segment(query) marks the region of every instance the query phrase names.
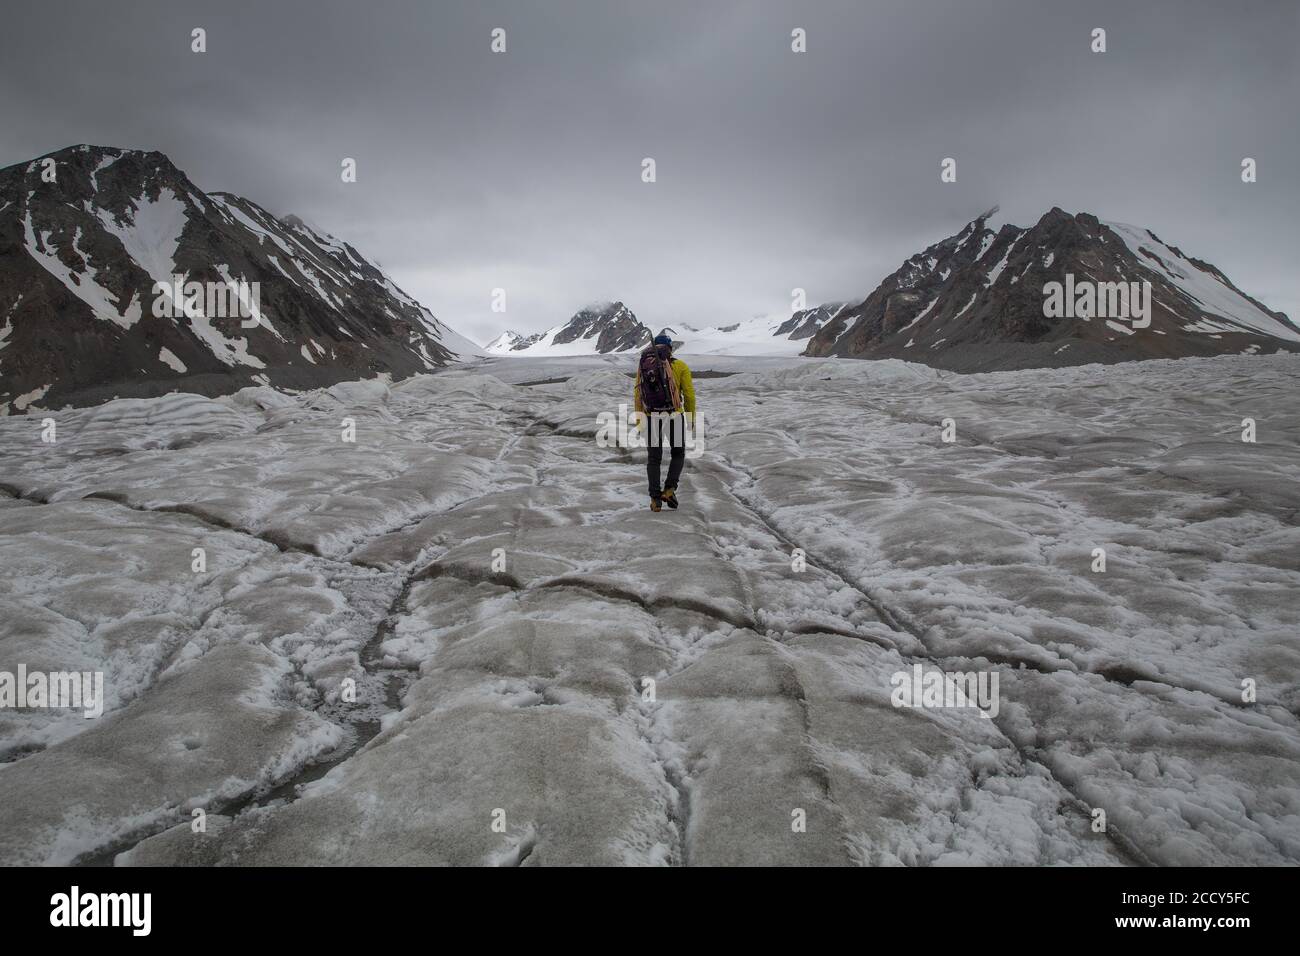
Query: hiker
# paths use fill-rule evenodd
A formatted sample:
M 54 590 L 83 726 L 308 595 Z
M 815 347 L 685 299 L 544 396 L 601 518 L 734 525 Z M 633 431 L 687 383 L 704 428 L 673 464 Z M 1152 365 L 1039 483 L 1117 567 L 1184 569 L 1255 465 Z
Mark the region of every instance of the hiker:
M 691 372 L 684 362 L 672 356 L 673 348 L 682 344 L 661 332 L 641 354 L 634 389 L 635 410 L 644 414 L 647 420 L 647 468 L 651 511 L 659 512 L 665 503 L 672 509 L 679 507 L 676 491 L 685 460 L 685 416 L 690 416 L 693 425 L 696 408 Z M 668 472 L 661 491 L 660 478 L 663 441 L 667 439 L 671 449 Z

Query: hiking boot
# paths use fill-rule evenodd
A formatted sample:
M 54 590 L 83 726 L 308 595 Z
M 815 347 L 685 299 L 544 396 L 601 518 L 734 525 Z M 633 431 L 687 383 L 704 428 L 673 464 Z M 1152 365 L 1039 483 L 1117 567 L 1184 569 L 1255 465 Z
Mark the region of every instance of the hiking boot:
M 660 497 L 652 497 L 650 500 L 650 508 L 652 512 L 660 512 L 662 507 Z
M 662 494 L 662 500 L 669 508 L 674 510 L 678 508 L 679 503 L 675 493 L 675 489 L 670 488 L 664 490 Z

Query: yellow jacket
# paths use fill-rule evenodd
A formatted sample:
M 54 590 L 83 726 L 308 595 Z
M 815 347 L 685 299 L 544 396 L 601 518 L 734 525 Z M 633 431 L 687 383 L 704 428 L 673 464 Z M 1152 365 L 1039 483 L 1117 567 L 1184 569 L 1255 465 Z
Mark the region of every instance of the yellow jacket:
M 696 402 L 691 373 L 686 364 L 678 358 L 672 358 L 671 363 L 672 370 L 682 401 L 675 410 L 679 412 L 683 411 L 693 419 L 696 409 Z M 638 370 L 634 384 L 634 406 L 636 411 L 644 412 L 639 388 L 640 378 Z

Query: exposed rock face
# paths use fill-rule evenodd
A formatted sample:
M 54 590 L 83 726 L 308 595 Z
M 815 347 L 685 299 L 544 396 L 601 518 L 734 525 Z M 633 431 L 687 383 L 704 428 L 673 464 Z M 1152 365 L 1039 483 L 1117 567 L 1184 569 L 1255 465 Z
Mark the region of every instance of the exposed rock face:
M 996 207 L 954 235 L 911 257 L 860 303 L 844 308 L 813 335 L 805 355 L 871 358 L 894 357 L 965 371 L 1072 365 L 1141 359 L 1300 349 L 1300 331 L 1283 313 L 1271 311 L 1232 284 L 1218 269 L 1163 243 L 1150 231 L 1053 208 L 1029 229 L 1004 224 L 996 231 L 985 226 Z M 1047 282 L 1151 283 L 1149 327 L 1107 317 L 1048 316 L 1045 311 Z
M 161 153 L 78 145 L 0 171 L 0 409 L 5 413 L 183 390 L 217 396 L 255 383 L 306 389 L 389 372 L 395 379 L 434 369 L 479 349 L 443 325 L 348 244 L 316 231 L 292 215 L 281 220 L 249 200 L 226 193 L 204 193 Z M 256 289 L 258 319 L 250 320 L 202 300 L 156 312 L 157 283 L 171 284 L 177 274 L 184 282 L 211 283 L 219 289 L 243 282 Z M 42 173 L 53 168 L 55 180 L 46 182 Z

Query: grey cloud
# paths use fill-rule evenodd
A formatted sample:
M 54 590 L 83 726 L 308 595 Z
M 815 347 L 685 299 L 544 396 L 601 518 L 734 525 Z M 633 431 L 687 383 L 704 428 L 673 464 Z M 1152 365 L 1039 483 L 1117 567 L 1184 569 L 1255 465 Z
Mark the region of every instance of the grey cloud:
M 559 322 L 585 301 L 620 297 L 651 325 L 673 321 L 720 322 L 788 308 L 791 287 L 804 287 L 812 301 L 861 297 L 906 257 L 997 202 L 1011 220 L 1025 225 L 1053 205 L 1147 226 L 1191 254 L 1212 262 L 1269 306 L 1300 314 L 1294 271 L 1300 193 L 1295 186 L 1298 8 L 1285 0 L 1225 4 L 1160 0 L 1079 5 L 1034 2 L 608 3 L 313 3 L 285 0 L 274 3 L 56 3 L 10 9 L 1 54 L 0 165 L 77 142 L 162 149 L 204 189 L 229 189 L 281 213 L 296 212 L 378 259 L 408 291 L 469 336 L 487 340 L 505 326 L 528 332 Z M 1238 165 L 1247 154 L 1259 160 L 1260 182 L 1242 185 Z M 958 158 L 958 183 L 940 184 L 937 166 L 945 155 Z M 342 185 L 337 171 L 344 155 L 358 159 L 359 182 Z M 510 310 L 504 317 L 488 310 L 491 288 L 506 287 Z M 488 53 L 489 29 L 508 31 L 509 53 Z M 189 30 L 208 29 L 209 53 L 189 52 Z M 1089 53 L 1089 32 L 1107 28 L 1109 52 Z M 789 32 L 807 29 L 809 53 L 790 53 Z M 657 159 L 659 182 L 639 182 L 643 156 Z

